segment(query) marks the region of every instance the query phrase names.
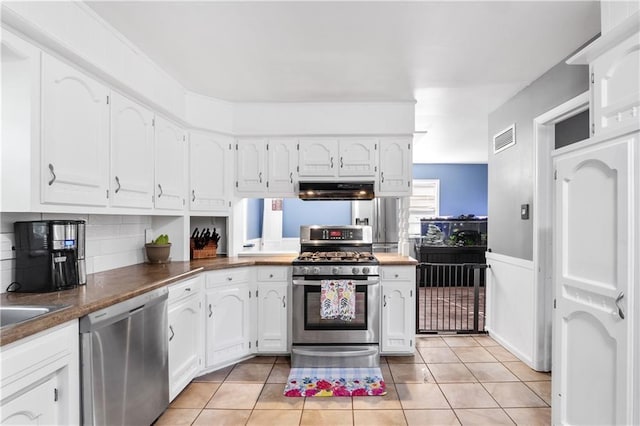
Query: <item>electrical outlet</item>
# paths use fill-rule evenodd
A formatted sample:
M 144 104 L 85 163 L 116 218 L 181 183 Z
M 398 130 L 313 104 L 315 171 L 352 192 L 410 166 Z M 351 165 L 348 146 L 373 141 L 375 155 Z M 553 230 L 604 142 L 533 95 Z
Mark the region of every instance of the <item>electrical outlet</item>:
M 149 228 L 147 228 L 144 230 L 145 234 L 145 243 L 150 243 L 152 242 L 154 238 L 153 233 L 153 229 Z

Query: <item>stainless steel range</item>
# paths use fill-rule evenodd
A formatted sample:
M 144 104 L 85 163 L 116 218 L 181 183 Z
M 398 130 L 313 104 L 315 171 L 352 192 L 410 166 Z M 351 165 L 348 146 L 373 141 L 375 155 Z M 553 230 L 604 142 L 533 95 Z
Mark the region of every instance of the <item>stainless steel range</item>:
M 300 234 L 301 253 L 293 263 L 293 305 L 292 366 L 353 367 L 377 366 L 379 362 L 380 296 L 379 263 L 372 253 L 372 231 L 370 226 L 302 226 Z M 355 302 L 349 318 L 328 318 L 321 314 L 322 288 L 331 282 L 343 285 L 349 284 L 354 290 Z

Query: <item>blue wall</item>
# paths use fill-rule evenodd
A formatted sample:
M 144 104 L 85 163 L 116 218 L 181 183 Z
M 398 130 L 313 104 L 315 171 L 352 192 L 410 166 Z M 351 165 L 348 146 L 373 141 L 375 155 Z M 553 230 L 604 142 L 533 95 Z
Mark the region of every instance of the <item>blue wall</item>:
M 283 208 L 283 237 L 299 237 L 299 229 L 301 225 L 351 225 L 351 201 L 304 201 L 294 198 L 284 199 Z
M 440 179 L 440 216 L 457 216 L 463 214 L 474 214 L 478 216 L 487 216 L 488 184 L 487 164 L 413 164 L 413 179 Z
M 246 222 L 247 230 L 247 239 L 262 238 L 263 213 L 264 199 L 247 199 L 247 224 Z

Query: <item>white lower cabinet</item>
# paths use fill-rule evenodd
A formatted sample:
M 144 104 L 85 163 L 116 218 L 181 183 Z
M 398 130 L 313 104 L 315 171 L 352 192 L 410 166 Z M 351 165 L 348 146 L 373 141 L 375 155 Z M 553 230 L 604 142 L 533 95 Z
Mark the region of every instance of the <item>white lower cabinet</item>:
M 382 302 L 381 317 L 381 353 L 392 354 L 413 353 L 414 349 L 415 325 L 415 266 L 381 267 Z
M 290 292 L 288 267 L 257 267 L 258 283 L 256 291 L 257 307 L 257 329 L 256 352 L 261 353 L 287 353 L 289 349 L 288 338 L 288 328 Z
M 0 354 L 1 375 L 0 396 L 0 425 L 62 425 L 79 424 L 80 415 L 79 336 L 78 322 L 74 320 L 2 347 Z
M 206 299 L 205 304 L 206 338 L 206 368 L 219 367 L 229 364 L 250 354 L 251 330 L 250 324 L 251 314 L 249 278 L 253 269 L 247 268 L 238 268 L 224 271 L 208 272 L 206 276 Z
M 203 367 L 202 363 L 204 346 L 202 298 L 203 294 L 202 287 L 203 276 L 199 276 L 173 285 L 169 289 L 168 322 L 168 355 L 169 377 L 170 400 L 174 399 L 191 381 Z

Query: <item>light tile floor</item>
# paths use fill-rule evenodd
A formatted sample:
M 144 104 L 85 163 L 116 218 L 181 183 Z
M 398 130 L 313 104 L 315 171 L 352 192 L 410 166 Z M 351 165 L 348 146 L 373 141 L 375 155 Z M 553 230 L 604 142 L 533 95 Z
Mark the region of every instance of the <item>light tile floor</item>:
M 551 425 L 551 374 L 535 372 L 488 336 L 421 336 L 416 339 L 417 350 L 413 356 L 381 358 L 381 368 L 388 390 L 387 395 L 380 397 L 288 398 L 282 395 L 290 367 L 288 357 L 258 357 L 195 379 L 175 400 L 157 421 L 156 425 L 365 425 L 497 425 L 502 424 Z

